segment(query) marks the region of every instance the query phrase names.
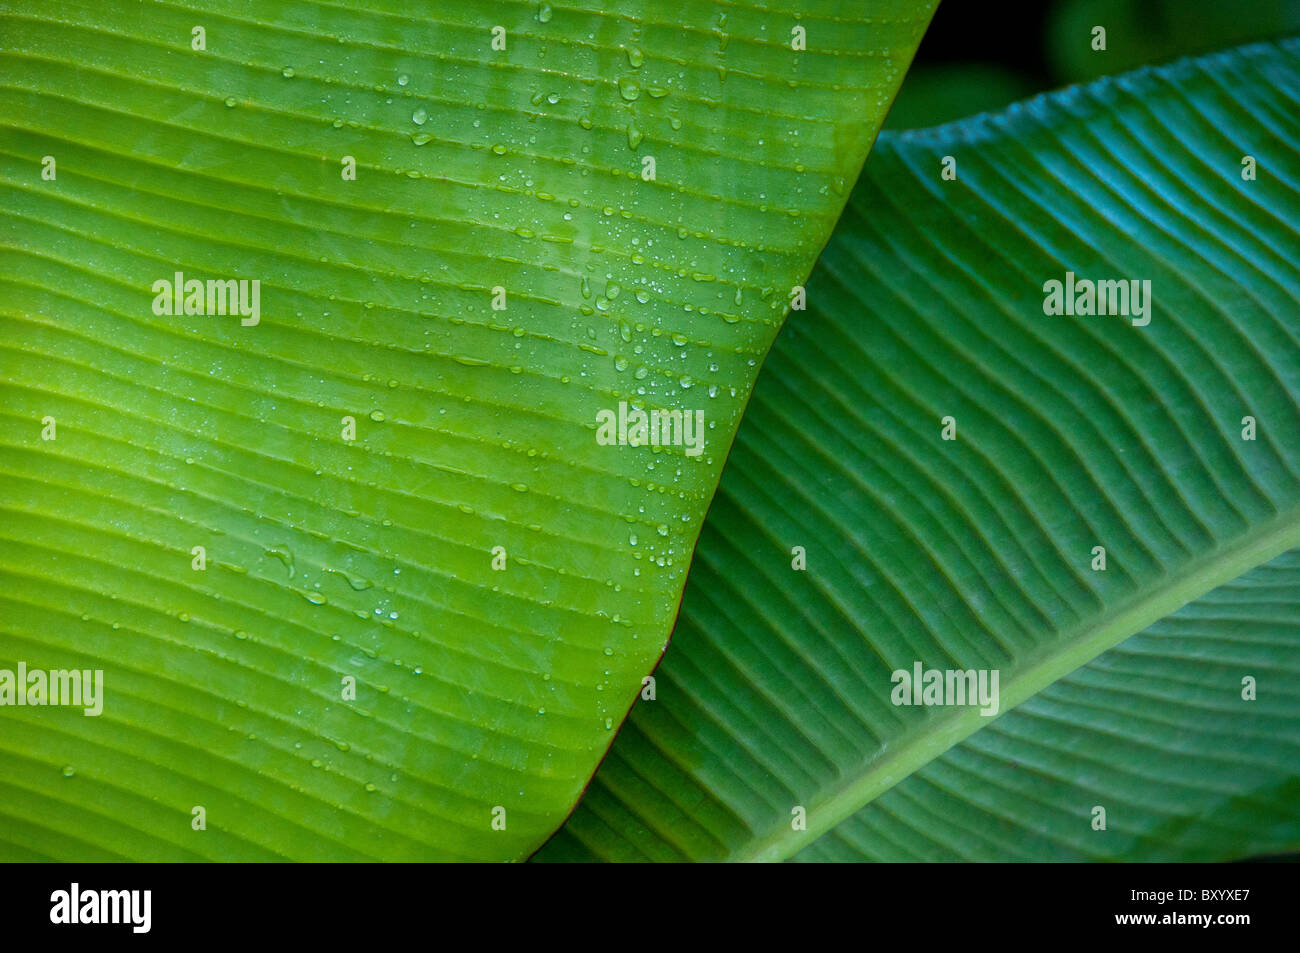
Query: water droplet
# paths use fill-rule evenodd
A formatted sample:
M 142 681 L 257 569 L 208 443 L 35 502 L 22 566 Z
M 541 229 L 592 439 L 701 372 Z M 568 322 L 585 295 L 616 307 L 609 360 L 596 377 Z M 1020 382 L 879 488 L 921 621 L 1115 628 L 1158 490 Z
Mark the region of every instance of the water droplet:
M 417 146 L 421 146 L 430 142 L 433 138 L 431 134 L 422 132 L 411 135 L 412 142 Z
M 374 410 L 370 412 L 369 417 L 372 421 L 378 422 L 382 422 L 386 419 L 386 415 L 381 410 Z
M 623 77 L 618 79 L 618 88 L 623 99 L 627 101 L 634 101 L 640 97 L 640 85 L 634 80 Z
M 227 97 L 224 102 L 227 107 L 232 108 L 237 105 L 237 101 L 235 97 Z
M 644 57 L 642 51 L 638 48 L 634 46 L 630 46 L 626 48 L 626 52 L 629 64 L 633 68 L 640 68 L 644 61 Z
M 412 113 L 412 121 L 418 125 L 422 125 L 428 120 L 428 115 L 426 111 L 423 107 L 419 107 Z
M 542 2 L 537 11 L 536 18 L 539 22 L 544 23 L 550 22 L 553 16 L 553 10 L 549 3 Z
M 490 148 L 492 152 L 497 155 L 504 155 L 507 151 L 507 147 L 499 143 L 494 145 Z
M 286 66 L 282 70 L 282 76 L 286 78 L 293 78 L 295 75 L 295 70 L 291 67 Z
M 69 779 L 75 775 L 75 768 L 70 765 L 62 767 L 62 776 Z
M 291 551 L 286 548 L 273 548 L 265 551 L 265 555 L 277 559 L 285 566 L 288 573 L 288 578 L 293 579 L 295 574 L 294 557 Z
M 408 85 L 409 81 L 409 76 L 406 74 L 400 74 L 397 79 L 398 85 L 404 87 Z
M 354 591 L 363 591 L 373 587 L 374 584 L 368 579 L 358 576 L 354 577 L 341 570 L 326 567 L 325 572 L 341 576 Z

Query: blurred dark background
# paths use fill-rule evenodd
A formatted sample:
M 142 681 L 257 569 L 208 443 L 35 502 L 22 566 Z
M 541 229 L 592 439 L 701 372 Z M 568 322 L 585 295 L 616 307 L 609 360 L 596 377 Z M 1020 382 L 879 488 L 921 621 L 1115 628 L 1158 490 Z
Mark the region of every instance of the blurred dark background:
M 992 0 L 943 0 L 884 127 L 898 129 L 936 125 L 987 110 L 995 110 L 1047 90 L 1249 42 L 1300 34 L 1300 0 Z M 1092 28 L 1099 25 L 1107 28 L 1107 51 L 1092 51 Z

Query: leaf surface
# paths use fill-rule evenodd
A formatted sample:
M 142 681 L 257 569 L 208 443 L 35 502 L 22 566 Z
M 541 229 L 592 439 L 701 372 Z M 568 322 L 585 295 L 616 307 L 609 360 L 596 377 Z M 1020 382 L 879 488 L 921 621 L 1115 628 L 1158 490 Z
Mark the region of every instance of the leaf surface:
M 529 855 L 568 813 L 666 642 L 698 530 L 759 363 L 830 231 L 935 4 L 930 0 L 761 6 L 706 2 L 524 3 L 125 2 L 0 0 L 0 321 L 4 324 L 0 668 L 103 669 L 106 698 L 98 718 L 64 707 L 9 707 L 0 713 L 0 853 L 37 859 L 517 859 Z M 704 412 L 703 449 L 598 444 L 597 414 L 627 401 L 649 410 Z M 243 315 L 167 311 L 154 283 L 184 279 L 260 281 L 258 312 Z
M 578 809 L 539 859 L 890 859 L 1227 858 L 1300 846 L 1297 563 L 1300 523 L 1300 41 L 1286 41 L 1188 61 L 1074 88 L 948 127 L 881 138 L 809 285 L 809 311 L 792 315 L 765 366 L 702 535 L 674 639 L 657 673 L 656 700 L 638 702 Z M 1084 280 L 1150 280 L 1154 304 L 1145 327 L 1122 315 L 1045 314 L 1046 283 L 1069 272 Z M 896 705 L 894 671 L 998 670 L 1001 719 L 971 707 Z M 1107 831 L 1092 831 L 1092 809 L 1108 807 Z M 1244 676 L 1259 682 L 1258 700 L 1242 700 Z M 794 547 L 806 549 L 807 570 L 792 569 Z M 942 178 L 945 157 L 956 159 L 956 180 Z M 1257 162 L 1258 178 L 1243 178 L 1245 156 Z

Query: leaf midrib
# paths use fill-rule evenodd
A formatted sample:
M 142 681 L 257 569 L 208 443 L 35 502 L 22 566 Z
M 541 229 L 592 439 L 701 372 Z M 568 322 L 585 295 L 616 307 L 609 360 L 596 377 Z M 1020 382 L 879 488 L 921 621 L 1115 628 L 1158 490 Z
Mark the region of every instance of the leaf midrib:
M 1072 636 L 1066 635 L 1052 645 L 1043 656 L 1020 669 L 1001 686 L 999 717 L 1088 662 L 1197 598 L 1300 545 L 1300 505 L 1275 516 L 1233 542 L 1189 563 L 1151 590 L 1118 604 Z M 954 709 L 896 748 L 864 764 L 857 774 L 805 803 L 808 830 L 796 831 L 785 821 L 726 859 L 740 862 L 784 861 L 811 844 L 908 776 L 996 719 L 982 716 L 976 707 Z

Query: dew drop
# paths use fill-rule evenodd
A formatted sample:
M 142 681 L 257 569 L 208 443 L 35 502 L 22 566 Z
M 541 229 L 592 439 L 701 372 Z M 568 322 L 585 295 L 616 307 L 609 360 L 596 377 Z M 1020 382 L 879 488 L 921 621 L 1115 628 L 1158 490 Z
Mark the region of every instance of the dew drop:
M 265 551 L 265 555 L 279 560 L 285 567 L 288 573 L 288 578 L 293 579 L 295 574 L 294 559 L 292 552 L 286 549 L 274 548 Z

